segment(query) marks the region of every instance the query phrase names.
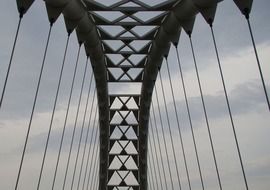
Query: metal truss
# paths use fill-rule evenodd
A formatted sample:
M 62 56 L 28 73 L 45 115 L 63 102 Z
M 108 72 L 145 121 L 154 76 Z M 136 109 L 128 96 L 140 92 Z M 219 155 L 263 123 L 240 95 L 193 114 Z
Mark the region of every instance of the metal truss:
M 84 1 L 89 12 L 89 16 L 93 21 L 97 28 L 99 37 L 102 42 L 103 51 L 105 55 L 105 60 L 107 72 L 107 83 L 117 83 L 122 82 L 127 83 L 132 86 L 133 82 L 142 83 L 144 74 L 144 69 L 147 62 L 147 57 L 151 48 L 154 39 L 163 21 L 176 1 L 165 1 L 154 6 L 152 6 L 140 1 L 132 1 L 122 0 L 110 5 L 102 4 L 95 1 Z M 131 190 L 135 190 L 140 189 L 140 177 L 139 170 L 140 164 L 139 135 L 140 129 L 139 122 L 140 94 L 121 94 L 113 95 L 109 94 L 110 113 L 109 128 L 109 145 L 108 150 L 109 154 L 108 169 L 108 190 L 118 190 L 122 189 Z

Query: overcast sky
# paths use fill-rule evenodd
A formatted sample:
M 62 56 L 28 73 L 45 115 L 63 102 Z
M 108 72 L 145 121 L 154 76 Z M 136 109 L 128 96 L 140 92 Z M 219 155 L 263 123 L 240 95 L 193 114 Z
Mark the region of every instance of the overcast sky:
M 269 148 L 270 120 L 270 113 L 267 107 L 246 22 L 244 18 L 232 1 L 226 0 L 219 4 L 214 25 L 217 42 L 237 133 L 249 184 L 251 189 L 268 190 L 270 185 L 270 152 Z M 33 100 L 35 88 L 44 50 L 45 42 L 49 28 L 45 7 L 43 1 L 36 1 L 24 18 L 18 40 L 5 98 L 0 113 L 0 189 L 6 190 L 13 189 L 15 182 Z M 237 190 L 244 189 L 244 185 L 228 115 L 214 51 L 209 28 L 202 17 L 198 14 L 192 35 L 208 113 L 217 155 L 218 163 L 224 189 Z M 21 179 L 19 190 L 34 189 L 37 181 L 51 112 L 58 78 L 63 56 L 65 43 L 67 36 L 62 16 L 60 17 L 53 28 L 52 37 L 38 99 Z M 202 109 L 188 37 L 183 32 L 178 47 L 184 72 L 192 119 L 194 126 L 206 189 L 214 190 L 218 188 Z M 44 176 L 40 189 L 48 189 L 52 181 L 53 168 L 55 164 L 68 97 L 78 46 L 76 35 L 72 33 L 63 80 L 50 144 L 44 172 Z M 251 22 L 268 90 L 270 94 L 270 37 L 269 10 L 270 4 L 269 0 L 255 0 L 253 6 L 253 10 L 251 14 Z M 2 0 L 0 4 L 0 92 L 1 92 L 7 68 L 18 19 L 16 1 Z M 171 47 L 169 61 L 181 124 L 184 134 L 184 142 L 186 147 L 193 189 L 200 189 L 198 171 L 196 166 L 194 150 L 191 139 L 190 131 L 176 59 L 175 49 Z M 174 134 L 174 138 L 181 167 L 180 173 L 183 180 L 183 187 L 187 190 L 187 183 L 180 148 L 170 88 L 165 63 L 161 70 L 165 85 L 167 103 Z M 85 61 L 84 49 L 81 53 L 69 120 L 67 128 L 67 136 L 71 136 Z M 79 129 L 81 126 L 86 97 L 86 90 L 85 90 L 79 120 Z M 163 112 L 164 112 L 159 79 L 157 85 Z M 62 173 L 57 181 L 57 187 L 62 184 Z M 87 75 L 86 85 L 89 84 L 91 68 Z M 64 158 L 59 167 L 63 170 L 65 160 Z M 67 154 L 68 147 L 64 146 L 64 155 Z M 163 123 L 166 124 L 166 117 L 163 113 Z M 154 105 L 156 108 L 156 100 L 154 95 Z

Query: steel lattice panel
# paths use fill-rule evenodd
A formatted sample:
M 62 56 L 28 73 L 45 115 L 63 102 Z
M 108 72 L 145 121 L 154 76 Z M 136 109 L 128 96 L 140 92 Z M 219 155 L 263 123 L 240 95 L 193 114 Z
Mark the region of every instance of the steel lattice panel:
M 95 25 L 100 39 L 104 55 L 104 61 L 106 65 L 107 81 L 109 85 L 113 83 L 113 85 L 117 84 L 117 88 L 125 88 L 129 86 L 133 88 L 138 84 L 142 84 L 145 72 L 144 73 L 145 66 L 148 60 L 149 51 L 153 45 L 153 41 L 163 21 L 168 14 L 170 9 L 176 2 L 175 0 L 154 2 L 132 1 L 123 0 L 119 1 L 99 1 L 87 0 L 85 3 L 89 12 L 89 16 Z M 140 189 L 140 156 L 139 143 L 140 133 L 139 122 L 140 92 L 128 94 L 124 93 L 111 94 L 109 89 L 109 113 L 110 117 L 109 122 L 109 134 L 107 186 L 107 190 L 135 190 Z M 137 87 L 139 91 L 142 89 Z
M 139 164 L 139 148 L 138 139 L 139 129 L 138 122 L 139 96 L 117 95 L 114 96 L 110 96 L 110 135 L 109 148 L 108 185 L 108 189 L 135 189 L 139 189 L 139 176 L 138 172 Z

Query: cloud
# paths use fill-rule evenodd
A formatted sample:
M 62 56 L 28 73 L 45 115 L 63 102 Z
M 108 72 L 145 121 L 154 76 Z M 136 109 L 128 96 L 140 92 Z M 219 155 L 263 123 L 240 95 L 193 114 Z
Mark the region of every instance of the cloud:
M 260 81 L 258 80 L 253 80 L 237 85 L 234 89 L 230 91 L 228 95 L 233 117 L 252 113 L 256 113 L 265 112 L 267 108 L 266 100 L 265 99 Z M 210 95 L 206 94 L 204 96 L 206 107 L 207 114 L 210 120 L 221 119 L 225 119 L 229 116 L 225 96 L 223 90 L 214 95 Z M 194 97 L 188 97 L 188 101 L 190 109 L 192 121 L 198 123 L 204 122 L 204 116 L 201 98 L 199 95 Z M 178 100 L 176 102 L 178 114 L 180 121 L 181 125 L 184 129 L 188 129 L 189 123 L 187 115 L 186 105 L 185 100 Z M 176 127 L 177 125 L 175 117 L 175 112 L 173 102 L 167 102 L 167 105 L 171 124 Z M 167 122 L 165 116 L 165 108 L 163 104 L 161 107 L 163 119 L 163 122 L 166 126 Z M 158 112 L 155 95 L 154 98 L 154 104 L 157 115 Z M 160 93 L 160 102 L 161 100 L 162 95 Z M 193 125 L 196 126 L 202 126 L 200 125 Z
M 40 153 L 44 151 L 45 145 L 45 140 L 47 137 L 47 133 L 45 132 L 31 137 L 29 140 L 28 152 L 32 154 L 33 153 Z M 62 134 L 62 129 L 57 129 L 53 131 L 52 132 L 50 137 L 49 146 L 49 150 L 51 151 L 55 154 L 59 151 L 60 141 Z M 62 151 L 64 152 L 68 152 L 71 143 L 71 139 L 73 131 L 74 126 L 72 125 L 68 125 L 67 124 L 65 133 L 63 146 Z M 79 138 L 82 128 L 82 124 L 80 121 L 77 125 L 75 132 L 74 142 L 73 147 L 73 151 L 76 150 L 79 144 Z M 82 137 L 81 146 L 82 147 L 84 146 L 85 138 L 86 138 L 87 124 L 85 124 L 84 128 L 84 132 Z M 90 125 L 89 135 L 87 145 L 89 145 L 90 140 L 90 136 L 93 129 L 93 126 Z M 94 140 L 92 140 L 92 144 L 94 144 Z M 17 149 L 22 149 L 22 146 Z
M 233 115 L 238 118 L 248 117 L 238 129 L 245 127 L 245 131 L 256 125 L 256 131 L 250 130 L 248 134 L 243 132 L 239 135 L 246 140 L 245 146 L 253 144 L 253 148 L 248 147 L 246 151 L 247 159 L 252 161 L 247 163 L 253 167 L 247 170 L 254 189 L 269 190 L 269 156 L 269 151 L 264 154 L 265 159 L 259 159 L 263 155 L 255 153 L 255 149 L 267 149 L 268 141 L 267 137 L 268 119 L 268 112 L 258 76 L 257 68 L 250 66 L 251 61 L 254 66 L 254 55 L 246 22 L 232 1 L 223 1 L 218 7 L 214 28 L 225 74 Z M 33 97 L 48 30 L 48 23 L 44 2 L 36 0 L 29 12 L 25 15 L 20 33 L 3 108 L 0 113 L 0 137 L 1 141 L 0 150 L 1 154 L 0 175 L 3 182 L 0 186 L 1 189 L 11 189 L 16 178 L 17 168 L 21 154 L 21 149 L 33 101 Z M 63 49 L 66 38 L 66 32 L 63 19 L 60 17 L 53 30 L 51 42 L 41 86 L 41 92 L 39 98 L 29 145 L 29 156 L 25 163 L 21 189 L 32 189 L 37 176 L 34 172 L 38 170 L 40 165 L 41 153 L 44 149 L 44 144 L 47 133 L 52 104 L 63 56 Z M 230 189 L 241 188 L 240 174 L 235 171 L 236 165 L 229 167 L 225 164 L 231 164 L 228 160 L 222 148 L 228 147 L 228 136 L 224 135 L 221 125 L 225 123 L 228 114 L 223 93 L 214 71 L 216 61 L 211 36 L 209 32 L 209 28 L 201 16 L 199 15 L 196 20 L 193 37 L 196 55 L 203 81 L 207 79 L 208 83 L 203 85 L 205 92 L 205 98 L 210 119 L 221 132 L 215 138 L 224 140 L 217 151 L 222 155 L 223 172 L 226 177 L 224 185 Z M 18 18 L 15 1 L 0 1 L 0 23 L 2 27 L 0 33 L 0 58 L 1 62 L 0 69 L 0 91 L 2 87 L 11 49 Z M 266 80 L 269 81 L 269 36 L 270 26 L 265 18 L 269 18 L 269 0 L 260 0 L 253 3 L 253 9 L 251 17 L 251 21 Z M 60 141 L 62 123 L 71 82 L 71 78 L 78 46 L 75 34 L 71 38 L 71 42 L 63 79 L 63 84 L 60 94 L 57 114 L 50 144 L 50 157 L 54 156 Z M 197 86 L 193 79 L 193 64 L 187 36 L 183 33 L 180 38 L 179 49 L 188 88 L 189 101 L 191 108 L 192 118 L 196 125 L 196 132 L 200 131 L 203 119 L 203 115 L 201 101 L 196 90 Z M 181 122 L 185 129 L 189 129 L 183 96 L 178 92 L 177 101 Z M 84 52 L 82 52 L 78 76 L 75 86 L 74 97 L 77 101 L 81 81 L 84 61 Z M 171 67 L 174 79 L 177 83 L 180 76 L 175 74 L 179 69 L 175 65 Z M 170 117 L 175 116 L 172 104 L 168 104 Z M 72 124 L 68 123 L 67 137 L 72 134 Z M 176 56 L 172 48 L 169 61 L 175 61 Z M 193 184 L 198 184 L 197 178 L 194 174 L 197 170 L 193 168 Z M 48 175 L 51 170 L 50 165 L 53 160 L 47 159 L 50 163 L 45 169 Z M 190 152 L 190 166 L 195 166 Z M 258 143 L 263 133 L 264 143 Z M 207 157 L 208 153 L 203 149 L 202 155 Z M 51 179 L 44 179 L 44 183 L 49 184 Z M 166 93 L 171 92 L 167 89 L 168 84 L 165 77 L 166 85 Z M 176 127 L 175 119 L 171 119 L 172 124 Z M 191 143 L 187 143 L 187 147 L 192 147 Z M 256 117 L 261 114 L 266 117 Z M 126 89 L 133 89 L 132 85 Z M 208 179 L 215 179 L 211 175 Z M 169 94 L 166 99 L 170 101 Z M 72 114 L 77 109 L 72 109 Z M 259 133 L 254 137 L 254 132 Z M 65 149 L 69 145 L 65 143 Z M 118 90 L 127 90 L 122 88 Z M 78 127 L 78 131 L 82 128 Z

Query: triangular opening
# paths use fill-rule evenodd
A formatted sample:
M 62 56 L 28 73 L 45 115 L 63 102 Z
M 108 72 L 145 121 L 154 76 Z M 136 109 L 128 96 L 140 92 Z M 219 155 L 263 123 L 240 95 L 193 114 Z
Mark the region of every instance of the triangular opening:
M 115 99 L 110 107 L 110 109 L 121 109 L 123 105 L 123 103 L 117 98 L 115 98 Z
M 124 52 L 134 52 L 130 47 L 126 46 L 122 48 L 121 51 Z
M 115 112 L 114 116 L 113 116 L 111 121 L 110 124 L 120 124 L 123 120 L 123 119 L 119 113 L 117 112 Z
M 114 172 L 114 173 L 110 179 L 108 183 L 108 185 L 112 185 L 110 186 L 114 185 L 116 186 L 119 185 L 122 181 L 122 180 L 118 173 L 116 172 Z
M 123 70 L 120 68 L 108 68 L 108 69 L 115 79 L 119 79 L 121 76 L 122 74 L 123 76 Z
M 127 160 L 129 156 L 121 155 L 120 154 L 119 158 L 123 164 L 124 163 L 127 161 Z
M 123 179 L 125 179 L 127 176 L 129 172 L 130 171 L 118 171 L 119 176 Z
M 130 141 L 126 141 L 120 140 L 118 141 L 122 148 L 123 146 L 123 148 L 126 147 L 129 142 Z
M 155 26 L 137 26 L 135 27 L 131 30 L 137 34 L 142 37 L 151 31 L 155 29 L 157 29 L 157 27 Z
M 138 138 L 135 132 L 131 126 L 126 133 L 125 134 L 125 135 L 128 139 L 133 140 L 134 138 L 134 140 L 138 139 Z
M 123 4 L 119 7 L 139 7 L 141 6 L 133 2 L 129 2 L 124 4 Z
M 129 98 L 128 96 L 122 96 L 118 98 L 122 99 L 120 100 L 123 101 L 125 104 Z
M 159 15 L 166 13 L 163 11 L 146 11 L 142 12 L 144 11 L 140 11 L 134 14 L 134 16 L 135 16 L 141 20 L 145 22 L 147 22 L 155 18 L 156 17 L 161 16 Z
M 141 68 L 131 68 L 128 72 L 129 75 L 133 80 L 136 79 L 143 69 Z
M 124 66 L 133 66 L 129 61 L 126 60 L 124 61 L 119 65 Z
M 134 22 L 132 23 L 136 22 L 137 22 L 137 21 L 130 17 L 127 17 L 123 19 L 119 22 Z
M 132 172 L 130 172 L 125 179 L 126 180 L 124 180 L 126 184 L 131 186 L 135 186 L 139 185 L 139 184 L 136 178 Z
M 139 51 L 144 47 L 150 43 L 150 41 L 148 40 L 135 40 L 129 44 L 137 51 Z
M 116 36 L 120 34 L 124 29 L 124 28 L 120 26 L 105 25 L 101 25 L 97 27 L 99 28 L 111 36 L 115 37 Z
M 127 117 L 127 116 L 129 112 L 130 111 L 119 111 L 120 113 L 123 117 L 123 118 Z
M 124 15 L 123 13 L 115 11 L 93 11 L 95 12 L 91 12 L 106 20 L 110 22 L 112 22 L 117 19 Z
M 131 38 L 135 37 L 133 34 L 127 31 L 126 33 L 125 31 L 125 33 L 120 36 L 126 38 Z
M 122 41 L 118 40 L 103 40 L 103 42 L 107 44 L 109 47 L 115 51 L 119 50 L 124 44 Z
M 116 170 L 120 169 L 123 164 L 121 162 L 118 158 L 119 157 L 115 156 L 109 167 L 110 170 Z
M 127 125 L 120 125 L 119 128 L 123 131 L 121 132 L 126 133 L 127 129 L 128 131 L 129 126 Z
M 108 58 L 116 65 L 120 64 L 118 63 L 120 62 L 125 58 L 120 54 L 106 54 L 107 58 Z
M 137 120 L 133 112 L 131 111 L 127 117 L 126 120 L 129 124 L 138 124 Z
M 138 153 L 134 145 L 132 144 L 134 143 L 129 143 L 125 149 L 125 151 L 128 152 L 126 153 L 131 155 L 132 154 L 138 154 Z
M 129 187 L 117 187 L 117 190 L 129 190 Z
M 132 79 L 126 74 L 125 74 L 121 77 L 121 81 L 130 81 Z
M 117 127 L 116 127 L 110 137 L 110 139 L 120 139 L 123 135 L 123 134 L 119 128 Z
M 123 149 L 119 143 L 117 142 L 119 141 L 115 141 L 115 142 L 110 151 L 110 154 L 120 154 Z
M 138 106 L 135 101 L 134 98 L 130 98 L 128 102 L 126 104 L 127 108 L 130 109 L 138 109 Z
M 136 65 L 143 60 L 146 56 L 147 55 L 132 54 L 134 55 L 131 55 L 128 59 L 135 65 Z
M 137 170 L 138 168 L 138 167 L 132 157 L 129 157 L 125 164 L 126 168 L 129 170 Z

